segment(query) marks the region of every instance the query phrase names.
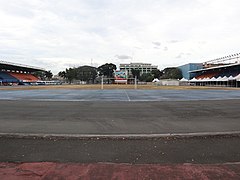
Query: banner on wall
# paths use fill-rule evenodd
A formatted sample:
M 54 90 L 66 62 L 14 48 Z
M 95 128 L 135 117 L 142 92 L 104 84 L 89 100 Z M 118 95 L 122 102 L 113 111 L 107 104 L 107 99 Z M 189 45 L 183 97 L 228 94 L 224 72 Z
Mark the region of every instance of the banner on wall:
M 120 70 L 116 70 L 114 74 L 115 76 L 115 83 L 127 83 L 127 72 L 125 71 Z

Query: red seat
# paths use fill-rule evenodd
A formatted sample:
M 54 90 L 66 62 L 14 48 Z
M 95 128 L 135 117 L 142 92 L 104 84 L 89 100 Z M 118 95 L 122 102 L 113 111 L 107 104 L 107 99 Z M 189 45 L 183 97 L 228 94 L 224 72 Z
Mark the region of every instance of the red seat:
M 29 82 L 34 82 L 39 81 L 39 79 L 33 75 L 32 74 L 28 74 L 16 73 L 9 73 L 10 75 L 20 80 L 20 81 Z

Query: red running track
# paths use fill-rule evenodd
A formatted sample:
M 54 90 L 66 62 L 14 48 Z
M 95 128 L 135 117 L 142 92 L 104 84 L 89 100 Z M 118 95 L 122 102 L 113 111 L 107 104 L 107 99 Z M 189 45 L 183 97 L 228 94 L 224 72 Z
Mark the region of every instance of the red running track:
M 118 179 L 123 180 L 128 179 L 132 180 L 139 179 L 153 179 L 151 180 L 160 179 L 165 179 L 163 180 L 172 179 L 202 179 L 206 180 L 211 179 L 240 179 L 240 163 L 218 164 L 211 165 L 193 164 L 176 164 L 172 165 L 146 164 L 141 165 L 121 164 L 99 163 L 91 164 L 61 163 L 44 162 L 40 163 L 0 163 L 0 180 L 20 180 L 57 179 L 66 179 L 71 180 L 80 179 L 84 179 L 88 180 L 93 179 L 104 179 L 102 180 L 111 179 Z

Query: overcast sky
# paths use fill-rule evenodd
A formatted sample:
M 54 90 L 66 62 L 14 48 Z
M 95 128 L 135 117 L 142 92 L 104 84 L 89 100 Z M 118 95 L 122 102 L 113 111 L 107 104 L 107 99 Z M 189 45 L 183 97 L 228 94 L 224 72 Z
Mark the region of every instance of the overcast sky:
M 116 64 L 134 62 L 145 62 L 157 65 L 161 69 L 171 66 L 176 66 L 191 62 L 201 62 L 215 58 L 232 54 L 239 52 L 240 42 L 240 1 L 238 0 L 0 0 L 0 60 L 2 60 L 41 67 L 51 71 L 55 74 L 70 67 L 84 65 L 89 65 L 98 66 L 107 62 L 111 62 Z

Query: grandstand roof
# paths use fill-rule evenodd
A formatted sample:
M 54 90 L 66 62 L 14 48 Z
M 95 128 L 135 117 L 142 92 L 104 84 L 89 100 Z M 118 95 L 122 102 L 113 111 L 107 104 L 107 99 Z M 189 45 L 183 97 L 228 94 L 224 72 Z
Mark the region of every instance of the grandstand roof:
M 239 66 L 240 64 L 240 62 L 232 64 L 225 65 L 219 66 L 218 66 L 207 68 L 201 69 L 190 71 L 189 72 L 191 73 L 205 71 L 214 69 L 218 69 L 228 67 Z
M 0 71 L 3 70 L 8 70 L 13 71 L 11 70 L 18 71 L 34 72 L 37 71 L 46 71 L 45 69 L 37 67 L 26 65 L 9 62 L 3 61 L 0 60 Z

